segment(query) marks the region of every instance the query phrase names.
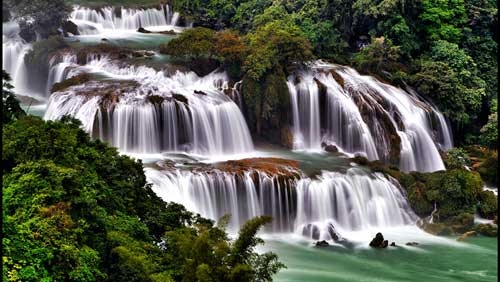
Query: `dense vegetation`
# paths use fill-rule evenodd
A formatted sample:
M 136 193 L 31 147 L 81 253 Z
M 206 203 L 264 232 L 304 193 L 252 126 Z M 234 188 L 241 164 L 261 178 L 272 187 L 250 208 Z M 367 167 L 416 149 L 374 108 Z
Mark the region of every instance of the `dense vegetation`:
M 93 140 L 80 127 L 80 121 L 68 117 L 58 121 L 44 121 L 37 117 L 25 115 L 12 93 L 5 71 L 3 75 L 2 190 L 2 227 L 3 281 L 271 281 L 273 274 L 283 267 L 274 253 L 256 254 L 253 248 L 263 241 L 255 236 L 260 227 L 270 221 L 269 217 L 257 217 L 247 222 L 233 241 L 224 231 L 228 218 L 223 218 L 217 223 L 186 211 L 183 206 L 173 203 L 167 204 L 153 192 L 144 175 L 142 163 L 119 154 L 117 150 L 98 140 Z
M 433 224 L 425 223 L 422 227 L 429 232 L 440 235 L 460 234 L 470 230 L 480 228 L 479 232 L 488 236 L 496 236 L 497 228 L 487 224 L 478 226 L 474 226 L 474 214 L 478 213 L 482 217 L 489 219 L 496 219 L 498 215 L 498 205 L 497 198 L 492 191 L 483 190 L 484 183 L 498 187 L 498 159 L 497 152 L 478 146 L 470 146 L 466 150 L 459 148 L 452 149 L 445 154 L 444 158 L 447 170 L 428 173 L 413 172 L 404 174 L 395 167 L 384 166 L 380 161 L 368 162 L 365 158 L 357 157 L 352 160 L 369 167 L 374 171 L 382 172 L 398 180 L 405 190 L 409 203 L 416 214 L 422 218 L 433 216 Z
M 403 87 L 412 86 L 425 98 L 433 101 L 451 122 L 458 144 L 469 144 L 480 143 L 497 149 L 496 113 L 497 75 L 497 24 L 498 20 L 496 2 L 491 0 L 449 0 L 439 1 L 361 0 L 351 1 L 345 0 L 325 1 L 309 0 L 291 1 L 249 0 L 235 1 L 227 0 L 209 1 L 171 0 L 173 7 L 196 25 L 218 31 L 230 29 L 242 36 L 245 48 L 240 71 L 246 90 L 247 115 L 259 134 L 261 125 L 276 120 L 284 124 L 286 118 L 281 91 L 292 62 L 298 62 L 316 57 L 354 66 L 360 71 L 372 74 Z M 179 40 L 170 42 L 166 52 L 175 56 L 206 54 L 188 46 L 193 42 L 185 35 L 181 35 Z M 176 54 L 167 50 L 182 46 L 183 54 Z M 190 36 L 202 31 L 208 33 L 206 28 L 191 31 Z M 241 52 L 241 45 L 236 48 Z

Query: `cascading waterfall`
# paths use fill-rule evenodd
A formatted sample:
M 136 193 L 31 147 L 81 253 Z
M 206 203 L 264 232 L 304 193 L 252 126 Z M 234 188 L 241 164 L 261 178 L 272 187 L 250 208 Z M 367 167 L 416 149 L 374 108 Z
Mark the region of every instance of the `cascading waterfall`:
M 346 233 L 371 228 L 379 228 L 400 226 L 414 223 L 417 218 L 409 207 L 399 188 L 392 182 L 379 174 L 368 174 L 363 170 L 355 167 L 347 170 L 345 174 L 324 171 L 317 179 L 288 177 L 276 175 L 271 176 L 259 170 L 249 170 L 239 174 L 215 170 L 199 172 L 177 169 L 161 170 L 146 168 L 145 173 L 149 182 L 153 184 L 153 190 L 167 202 L 172 201 L 182 204 L 189 210 L 215 220 L 226 214 L 231 214 L 229 229 L 235 232 L 246 220 L 259 215 L 269 215 L 273 217 L 272 225 L 266 227 L 266 232 L 295 233 L 317 240 L 329 240 Z
M 54 73 L 71 75 L 80 71 L 104 75 L 116 81 L 108 84 L 104 81 L 74 86 L 66 90 L 52 94 L 44 118 L 52 120 L 58 119 L 67 114 L 77 117 L 82 121 L 84 128 L 94 136 L 106 141 L 126 152 L 153 153 L 168 151 L 179 151 L 203 155 L 235 154 L 253 151 L 253 146 L 248 128 L 239 108 L 222 90 L 227 87 L 227 77 L 225 73 L 212 73 L 204 77 L 199 77 L 193 72 L 184 73 L 178 72 L 171 76 L 165 76 L 164 72 L 141 66 L 120 67 L 104 56 L 88 57 L 92 60 L 82 67 L 76 67 L 71 63 L 72 58 L 68 55 L 67 59 L 70 63 L 62 62 L 54 67 Z M 67 65 L 71 68 L 69 72 L 59 66 Z M 94 95 L 106 92 L 110 95 Z
M 171 11 L 168 5 L 162 5 L 160 9 L 131 9 L 122 7 L 118 8 L 114 7 L 104 7 L 97 10 L 79 6 L 75 6 L 70 16 L 70 20 L 77 24 L 80 34 L 99 34 L 104 33 L 104 30 L 136 30 L 140 27 L 147 28 L 147 27 L 164 26 L 176 26 L 179 17 L 179 13 Z
M 398 88 L 382 83 L 369 76 L 361 76 L 353 69 L 325 63 L 318 61 L 306 70 L 288 78 L 288 86 L 291 97 L 293 116 L 294 149 L 319 150 L 322 145 L 329 144 L 337 146 L 339 150 L 353 154 L 361 154 L 371 160 L 380 159 L 386 162 L 393 162 L 398 158 L 400 168 L 404 171 L 417 171 L 426 172 L 446 169 L 437 149 L 447 150 L 452 147 L 451 135 L 443 115 L 434 107 L 420 99 L 415 95 Z
M 26 43 L 18 34 L 19 32 L 19 25 L 15 22 L 8 22 L 3 24 L 2 47 L 2 69 L 9 73 L 12 79 L 12 84 L 15 88 L 16 92 L 25 94 L 29 93 L 29 84 L 27 80 L 27 69 L 24 61 L 24 57 L 31 48 L 31 44 Z

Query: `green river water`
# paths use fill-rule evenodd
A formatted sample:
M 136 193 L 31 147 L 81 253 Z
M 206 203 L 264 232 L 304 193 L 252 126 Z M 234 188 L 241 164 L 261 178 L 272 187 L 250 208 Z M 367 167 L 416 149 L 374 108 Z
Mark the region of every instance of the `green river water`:
M 497 281 L 498 273 L 497 263 L 498 259 L 497 247 L 498 245 L 497 238 L 475 237 L 460 246 L 451 246 L 443 244 L 434 244 L 424 245 L 413 248 L 394 247 L 386 249 L 345 249 L 338 247 L 317 248 L 308 243 L 288 243 L 281 240 L 267 240 L 263 249 L 273 251 L 279 255 L 281 261 L 287 265 L 287 269 L 282 270 L 275 276 L 275 281 L 335 281 L 339 282 L 364 281 L 368 282 L 385 281 L 416 281 L 451 281 Z

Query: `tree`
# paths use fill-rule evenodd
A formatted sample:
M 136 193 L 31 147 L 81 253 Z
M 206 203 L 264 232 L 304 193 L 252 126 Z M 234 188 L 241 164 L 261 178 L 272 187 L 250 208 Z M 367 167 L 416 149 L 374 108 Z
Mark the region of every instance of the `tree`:
M 196 59 L 202 57 L 211 57 L 213 54 L 213 46 L 215 31 L 207 28 L 201 27 L 185 30 L 178 38 L 175 38 L 164 44 L 160 45 L 160 52 L 166 54 L 176 57 L 184 57 L 192 59 Z
M 184 207 L 173 203 L 167 204 L 153 192 L 144 175 L 142 163 L 119 154 L 117 150 L 98 140 L 92 140 L 89 135 L 80 128 L 81 124 L 77 119 L 65 117 L 59 121 L 44 121 L 37 117 L 25 116 L 4 125 L 2 149 L 3 178 L 2 223 L 3 279 L 13 281 L 193 281 L 217 281 L 238 281 L 267 281 L 282 267 L 274 253 L 255 254 L 252 246 L 247 247 L 245 253 L 255 258 L 236 265 L 229 263 L 234 254 L 231 248 L 233 243 L 228 237 L 222 223 L 215 227 L 212 221 L 186 211 Z M 266 223 L 269 219 L 253 224 L 244 239 L 257 242 L 254 231 Z M 241 280 L 244 269 L 248 280 Z
M 453 43 L 459 43 L 462 38 L 462 30 L 467 20 L 467 18 L 464 0 L 423 0 L 422 2 L 423 10 L 420 16 L 422 23 L 422 27 L 427 37 L 428 42 L 443 40 Z
M 456 134 L 460 135 L 461 130 L 470 125 L 472 121 L 476 118 L 481 106 L 481 102 L 482 98 L 485 94 L 485 83 L 479 76 L 474 60 L 455 44 L 444 41 L 438 41 L 431 50 L 430 58 L 420 60 L 419 71 L 412 78 L 412 83 L 416 86 L 418 91 L 435 102 L 440 110 L 450 119 L 454 126 Z
M 8 123 L 25 115 L 24 111 L 21 107 L 18 100 L 15 98 L 15 94 L 11 91 L 14 87 L 10 84 L 11 79 L 9 74 L 3 69 L 2 78 L 3 83 L 2 94 L 2 124 Z

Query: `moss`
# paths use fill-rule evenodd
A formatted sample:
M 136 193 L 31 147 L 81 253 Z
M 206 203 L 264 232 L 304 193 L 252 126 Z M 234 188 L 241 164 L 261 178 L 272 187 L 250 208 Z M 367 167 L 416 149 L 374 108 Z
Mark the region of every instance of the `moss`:
M 484 236 L 491 237 L 497 237 L 498 235 L 498 227 L 494 225 L 490 224 L 479 224 L 475 227 L 475 231 L 480 234 Z
M 90 79 L 90 75 L 86 73 L 82 73 L 58 83 L 53 84 L 52 88 L 51 89 L 51 93 L 67 89 L 69 87 L 75 85 L 79 85 L 89 81 Z
M 297 161 L 293 160 L 284 159 L 278 158 L 251 158 L 247 159 L 237 160 L 232 160 L 216 164 L 214 167 L 223 171 L 238 174 L 242 174 L 247 171 L 253 170 L 257 170 L 262 172 L 270 176 L 282 175 L 293 178 L 299 176 L 300 172 Z
M 478 211 L 481 216 L 488 219 L 494 219 L 495 217 L 498 213 L 498 200 L 497 198 L 492 191 L 482 191 L 479 193 L 478 200 L 479 200 Z

